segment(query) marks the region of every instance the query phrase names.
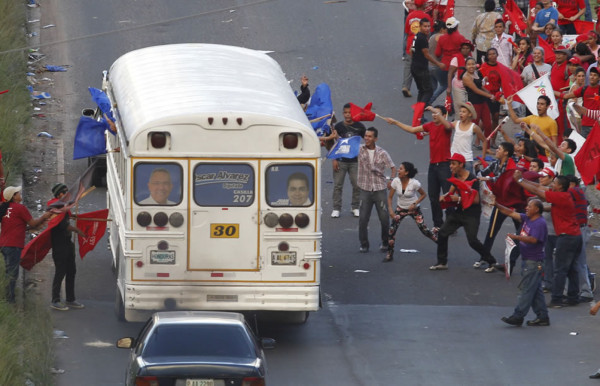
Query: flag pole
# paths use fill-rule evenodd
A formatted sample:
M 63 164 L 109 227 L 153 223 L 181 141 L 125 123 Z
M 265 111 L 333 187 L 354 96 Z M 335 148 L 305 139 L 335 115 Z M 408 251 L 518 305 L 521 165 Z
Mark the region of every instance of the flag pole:
M 501 127 L 502 125 L 508 121 L 509 117 L 507 115 L 498 125 L 493 131 L 486 139 L 486 141 L 489 141 L 494 135 Z

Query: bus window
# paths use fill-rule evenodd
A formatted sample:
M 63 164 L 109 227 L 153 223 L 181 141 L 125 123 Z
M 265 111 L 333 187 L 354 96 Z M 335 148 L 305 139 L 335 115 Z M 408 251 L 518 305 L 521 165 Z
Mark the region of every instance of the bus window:
M 314 195 L 314 171 L 312 165 L 286 164 L 284 165 L 274 165 L 269 167 L 266 172 L 266 180 L 267 190 L 266 195 L 268 204 L 274 207 L 286 206 L 307 207 L 313 205 Z
M 135 200 L 138 205 L 178 205 L 182 199 L 182 169 L 179 164 L 171 163 L 137 163 L 134 170 L 134 194 Z
M 209 164 L 198 164 L 194 169 L 193 180 L 194 178 L 194 200 L 199 206 L 246 207 L 251 205 L 254 201 L 255 192 L 254 173 L 252 166 L 245 164 L 224 163 L 220 164 L 211 163 Z

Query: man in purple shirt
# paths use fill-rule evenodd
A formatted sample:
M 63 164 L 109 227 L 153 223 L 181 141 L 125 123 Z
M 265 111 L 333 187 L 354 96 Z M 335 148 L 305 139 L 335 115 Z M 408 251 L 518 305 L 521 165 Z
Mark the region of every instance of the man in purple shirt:
M 497 203 L 493 204 L 500 212 L 523 224 L 519 234 L 507 234 L 511 239 L 518 241 L 522 258 L 522 279 L 519 285 L 520 293 L 518 297 L 518 303 L 511 316 L 500 318 L 503 322 L 516 326 L 521 326 L 525 317 L 531 307 L 536 315 L 536 319 L 527 321 L 527 326 L 549 326 L 550 322 L 541 283 L 543 270 L 544 250 L 548 232 L 545 220 L 542 216 L 543 204 L 539 199 L 531 199 L 527 205 L 525 214 L 519 213 Z

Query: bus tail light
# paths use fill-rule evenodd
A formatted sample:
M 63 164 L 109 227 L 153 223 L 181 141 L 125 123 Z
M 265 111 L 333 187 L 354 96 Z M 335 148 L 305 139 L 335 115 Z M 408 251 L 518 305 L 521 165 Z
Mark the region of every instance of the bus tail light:
M 152 217 L 150 213 L 145 211 L 141 212 L 137 215 L 137 221 L 139 225 L 143 227 L 147 227 L 151 223 L 152 219 Z
M 167 138 L 170 134 L 166 132 L 151 132 L 150 134 L 149 132 L 151 146 L 156 149 L 160 149 L 164 148 L 167 144 Z
M 276 213 L 271 212 L 267 214 L 266 214 L 264 218 L 264 221 L 267 226 L 271 228 L 272 228 L 278 225 L 279 219 Z
M 305 269 L 309 269 L 310 268 L 310 264 L 307 262 L 303 264 L 303 268 Z
M 291 228 L 294 222 L 294 220 L 291 214 L 287 213 L 283 213 L 279 218 L 279 224 L 284 228 Z
M 171 226 L 175 227 L 179 227 L 183 224 L 184 220 L 184 218 L 182 214 L 178 212 L 174 212 L 176 213 L 172 213 L 169 217 L 169 222 Z
M 166 213 L 162 212 L 159 212 L 155 214 L 153 218 L 155 225 L 159 227 L 163 227 L 167 225 L 168 221 L 168 217 Z
M 158 377 L 154 376 L 137 376 L 135 382 L 135 386 L 159 386 L 159 384 Z
M 253 377 L 247 377 L 243 379 L 242 386 L 265 386 L 265 381 L 263 378 Z
M 298 147 L 299 141 L 299 134 L 297 133 L 284 133 L 282 136 L 282 144 L 285 149 L 295 149 Z
M 136 262 L 136 266 L 139 268 L 142 268 L 144 265 L 143 261 L 139 260 Z
M 310 220 L 308 215 L 304 213 L 300 213 L 296 215 L 295 220 L 296 225 L 300 228 L 304 228 L 309 225 Z

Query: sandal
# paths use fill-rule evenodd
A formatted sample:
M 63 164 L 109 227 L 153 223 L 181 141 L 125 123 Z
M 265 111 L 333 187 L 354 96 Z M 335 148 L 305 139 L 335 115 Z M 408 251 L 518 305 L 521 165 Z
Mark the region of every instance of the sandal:
M 392 254 L 388 252 L 386 256 L 382 261 L 383 262 L 389 262 L 393 261 L 393 254 Z

